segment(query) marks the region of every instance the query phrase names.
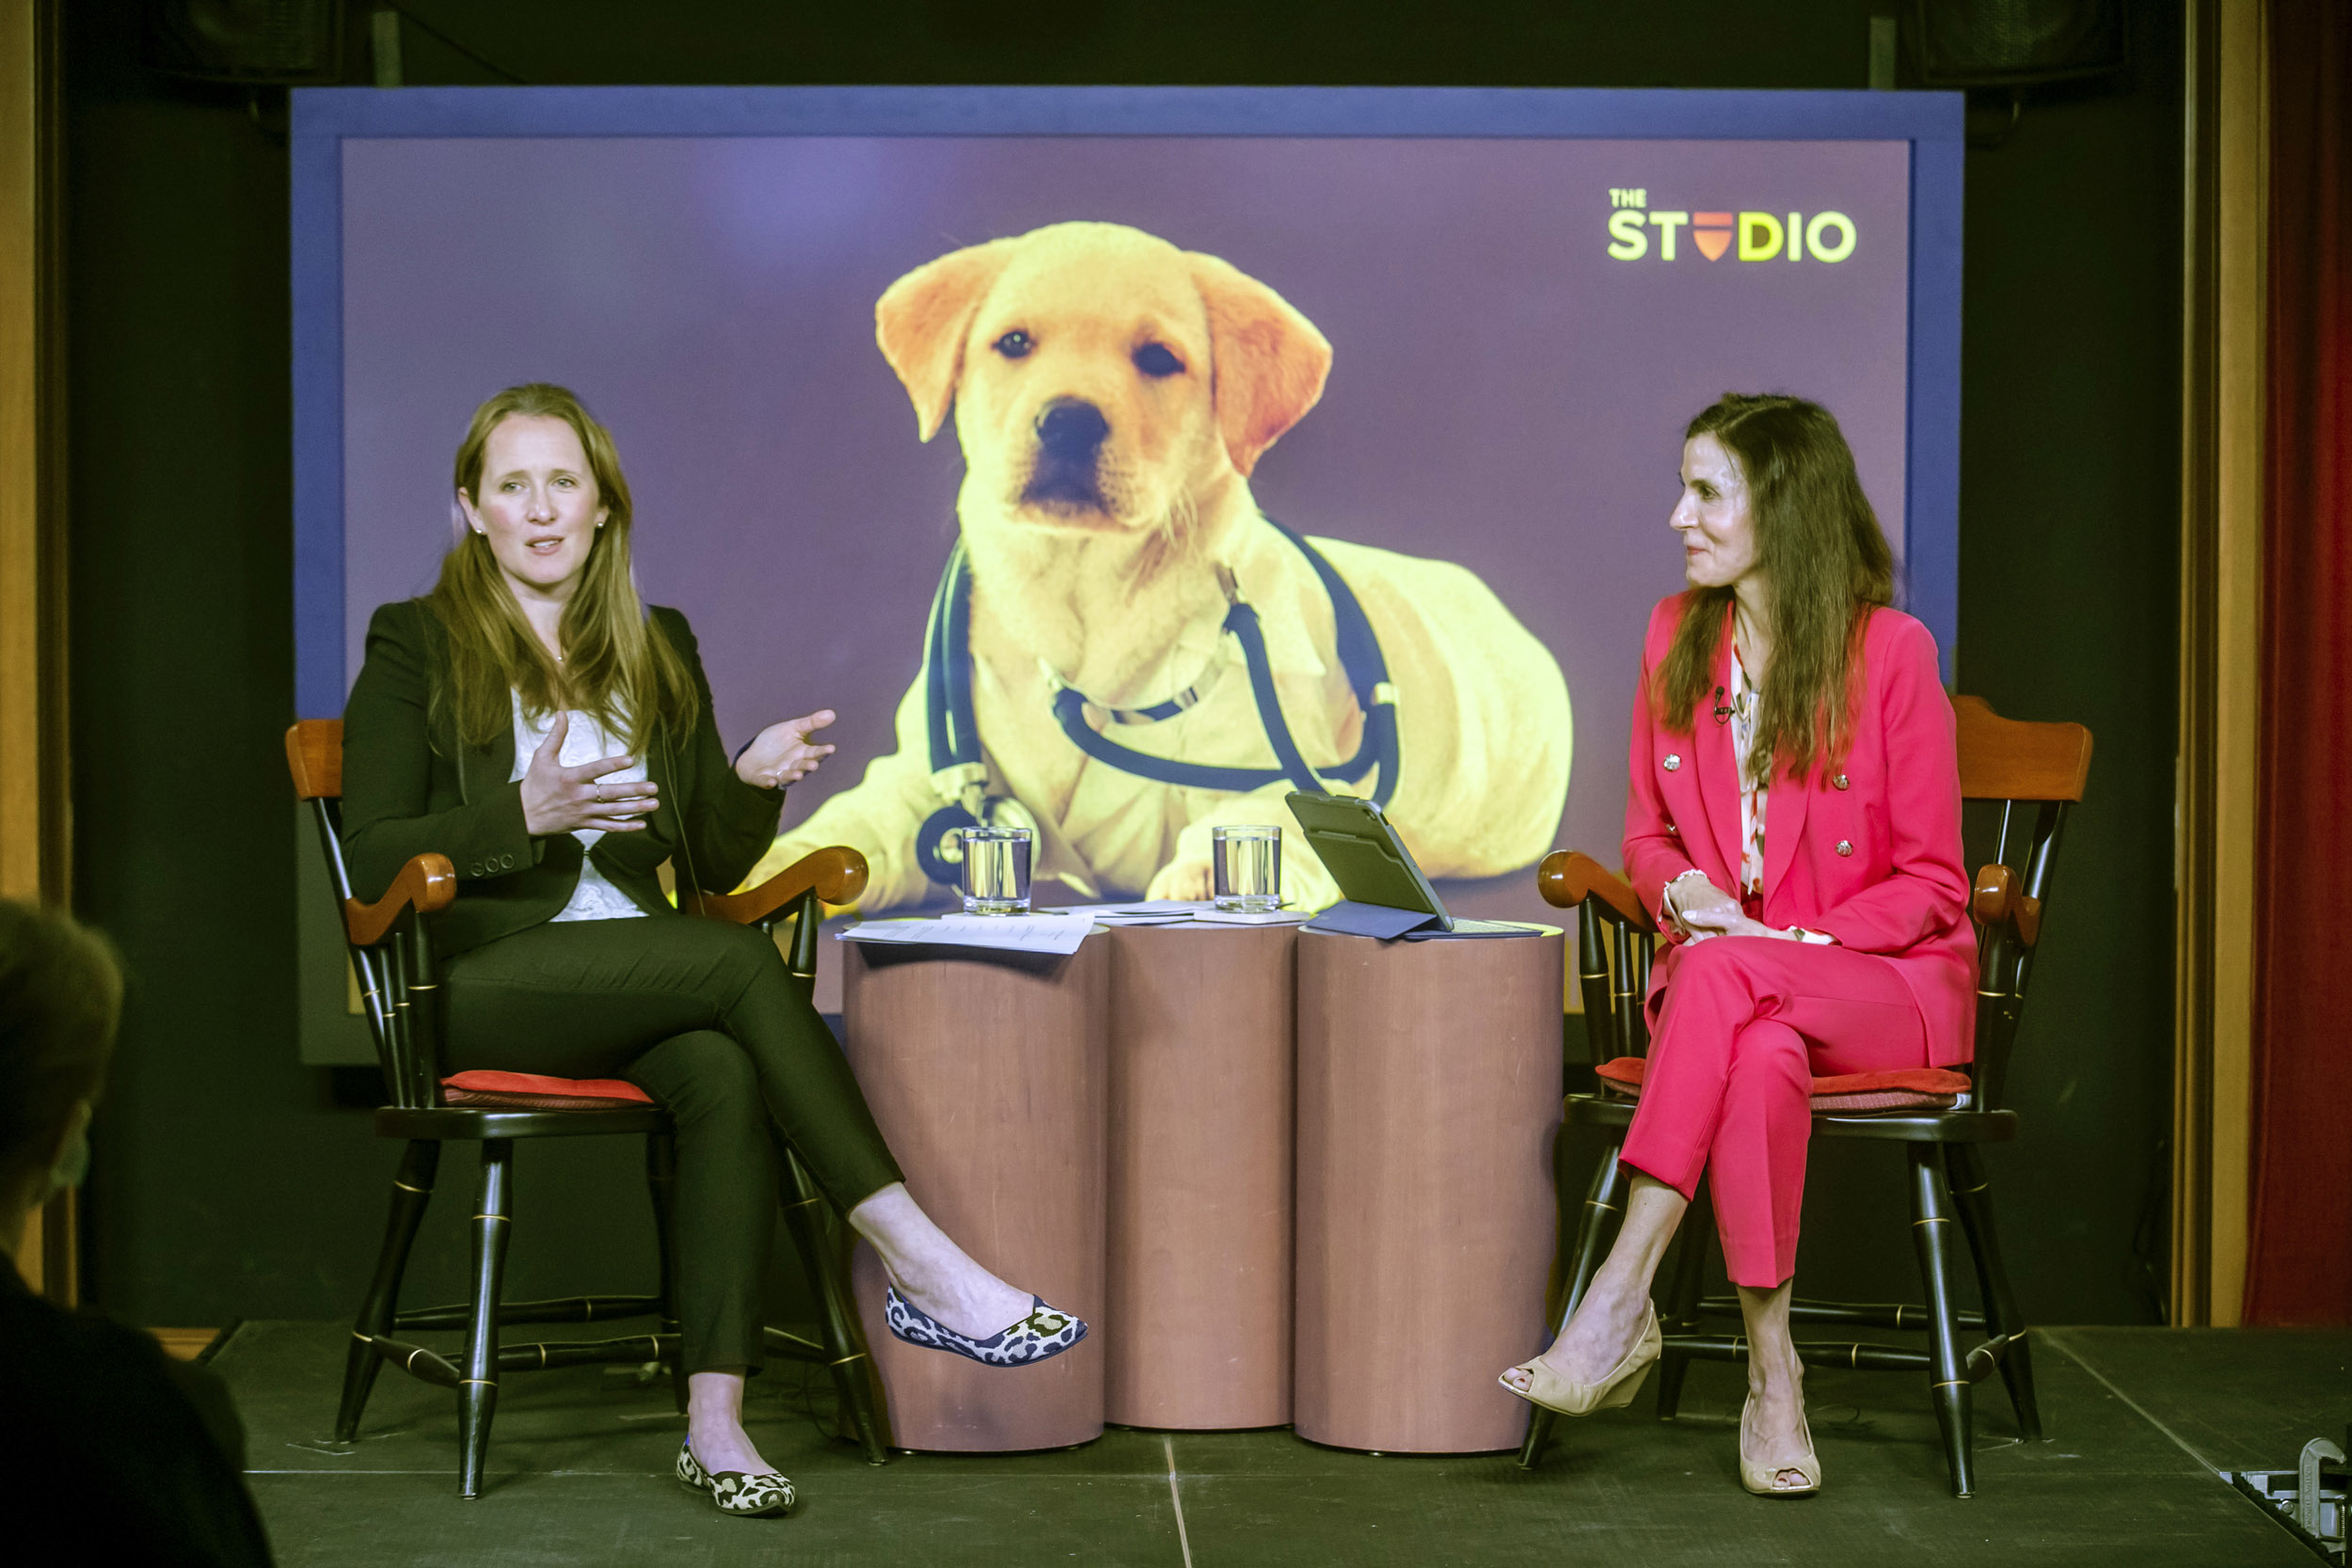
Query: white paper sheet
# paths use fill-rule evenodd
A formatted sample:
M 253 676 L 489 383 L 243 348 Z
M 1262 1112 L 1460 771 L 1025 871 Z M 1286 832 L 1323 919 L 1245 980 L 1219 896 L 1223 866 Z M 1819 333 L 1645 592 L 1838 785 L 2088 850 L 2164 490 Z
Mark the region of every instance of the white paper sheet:
M 1073 954 L 1094 927 L 1090 919 L 1068 914 L 1042 914 L 997 916 L 951 914 L 931 918 L 912 918 L 865 922 L 839 932 L 839 940 L 930 944 L 1062 955 Z
M 1150 900 L 1123 903 L 1110 903 L 1071 906 L 1066 912 L 1091 915 L 1099 919 L 1144 919 L 1166 920 L 1187 918 L 1214 908 L 1213 902 L 1203 901 Z
M 1313 917 L 1309 911 L 1285 910 L 1262 912 L 1221 911 L 1211 909 L 1192 917 L 1195 922 L 1202 924 L 1247 926 L 1269 926 L 1301 924 Z

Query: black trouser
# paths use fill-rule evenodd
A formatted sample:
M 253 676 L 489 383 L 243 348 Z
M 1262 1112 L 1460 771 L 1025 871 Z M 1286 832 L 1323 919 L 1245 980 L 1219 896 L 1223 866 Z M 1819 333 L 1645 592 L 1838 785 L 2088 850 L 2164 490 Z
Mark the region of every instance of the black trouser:
M 546 923 L 453 958 L 445 967 L 448 1070 L 498 1069 L 574 1078 L 626 1077 L 667 1107 L 675 1125 L 677 1306 L 687 1370 L 758 1365 L 762 1358 L 761 1285 L 775 1221 L 779 1173 L 772 1135 L 782 1134 L 827 1195 L 845 1211 L 902 1178 L 840 1049 L 768 936 L 755 929 L 687 916 Z

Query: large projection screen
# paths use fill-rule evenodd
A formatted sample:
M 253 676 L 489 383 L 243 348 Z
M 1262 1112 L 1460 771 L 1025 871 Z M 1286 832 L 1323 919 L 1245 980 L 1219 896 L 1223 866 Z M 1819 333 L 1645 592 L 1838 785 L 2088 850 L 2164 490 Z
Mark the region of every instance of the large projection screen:
M 1629 706 L 1649 609 L 1681 581 L 1669 525 L 1682 424 L 1724 390 L 1799 392 L 1837 415 L 1902 569 L 1904 602 L 1954 652 L 1963 107 L 1954 94 L 1341 89 L 356 89 L 293 95 L 297 689 L 302 715 L 340 713 L 375 606 L 426 591 L 453 535 L 450 461 L 474 406 L 502 386 L 543 379 L 572 388 L 613 432 L 635 495 L 635 559 L 644 595 L 691 617 L 730 746 L 774 720 L 832 706 L 839 752 L 787 803 L 783 833 L 854 823 L 879 870 L 868 912 L 911 909 L 944 890 L 905 867 L 935 758 L 925 747 L 927 632 L 946 566 L 1004 454 L 983 408 L 919 439 L 921 397 L 877 347 L 876 304 L 897 280 L 964 248 L 1083 221 L 1009 249 L 1042 332 L 1059 332 L 1073 277 L 1096 313 L 1226 262 L 1254 301 L 1270 294 L 1329 343 L 1328 382 L 1249 467 L 1242 502 L 1307 539 L 1366 607 L 1395 688 L 1404 748 L 1394 816 L 1459 913 L 1540 919 L 1529 865 L 1555 846 L 1617 858 Z M 1051 902 L 1136 896 L 1216 800 L 1078 758 L 1036 693 L 994 672 L 980 720 L 995 794 L 1042 790 L 1091 769 L 1063 799 L 1025 801 L 1063 840 Z M 1170 640 L 1166 693 L 1091 694 L 1093 726 L 1144 752 L 1241 767 L 1273 759 L 1239 648 L 1211 627 Z M 1254 587 L 1286 718 L 1319 768 L 1357 747 L 1365 722 L 1309 556 L 1252 521 Z M 1107 724 L 1099 707 L 1152 705 L 1192 680 L 1201 706 L 1160 723 Z M 1177 436 L 1116 430 L 1148 470 Z M 1217 397 L 1239 383 L 1241 348 L 1217 347 Z M 1026 655 L 1001 618 L 982 660 Z M 1136 618 L 1173 617 L 1142 588 Z

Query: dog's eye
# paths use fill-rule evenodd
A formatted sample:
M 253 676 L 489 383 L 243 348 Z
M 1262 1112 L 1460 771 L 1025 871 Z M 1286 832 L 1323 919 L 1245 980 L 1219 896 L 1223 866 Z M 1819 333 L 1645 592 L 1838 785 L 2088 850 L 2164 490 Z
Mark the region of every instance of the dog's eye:
M 1009 358 L 1015 359 L 1026 356 L 1033 347 L 1032 341 L 1025 331 L 1015 330 L 1001 336 L 993 345 L 996 352 Z
M 1140 372 L 1154 378 L 1163 378 L 1179 373 L 1184 370 L 1184 365 L 1174 353 L 1161 343 L 1146 343 L 1135 352 L 1132 360 Z

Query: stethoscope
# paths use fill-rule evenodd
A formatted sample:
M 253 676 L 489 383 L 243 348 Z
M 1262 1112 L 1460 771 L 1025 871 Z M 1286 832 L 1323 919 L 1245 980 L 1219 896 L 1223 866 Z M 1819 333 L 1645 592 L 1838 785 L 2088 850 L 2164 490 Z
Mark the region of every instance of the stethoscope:
M 1353 784 L 1377 769 L 1378 783 L 1371 798 L 1384 808 L 1394 794 L 1399 772 L 1396 697 L 1376 636 L 1356 595 L 1329 562 L 1302 537 L 1278 524 L 1271 525 L 1308 559 L 1330 599 L 1342 668 L 1365 720 L 1359 748 L 1349 761 L 1319 772 L 1305 761 L 1281 711 L 1261 624 L 1229 567 L 1216 568 L 1229 606 L 1221 629 L 1241 645 L 1258 712 L 1279 764 L 1273 768 L 1222 767 L 1178 761 L 1133 750 L 1094 730 L 1085 720 L 1089 705 L 1121 724 L 1152 723 L 1174 718 L 1200 702 L 1210 677 L 1166 701 L 1141 709 L 1094 704 L 1048 668 L 1053 713 L 1064 734 L 1089 758 L 1163 784 L 1241 793 L 1285 780 L 1301 792 L 1322 792 L 1328 779 Z M 1016 799 L 991 794 L 973 705 L 970 634 L 970 572 L 964 546 L 958 542 L 943 572 L 930 615 L 924 660 L 932 786 L 943 802 L 917 831 L 916 860 L 930 879 L 953 886 L 959 879 L 962 832 L 979 826 L 1038 827 L 1034 815 Z

